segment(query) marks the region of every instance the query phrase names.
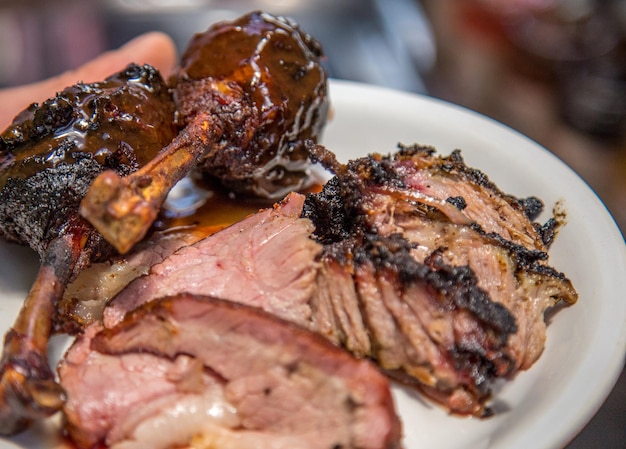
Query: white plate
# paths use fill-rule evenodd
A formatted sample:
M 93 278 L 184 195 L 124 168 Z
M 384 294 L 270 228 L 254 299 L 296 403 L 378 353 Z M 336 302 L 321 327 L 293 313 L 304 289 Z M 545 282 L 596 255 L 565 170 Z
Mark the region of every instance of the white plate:
M 580 295 L 579 303 L 559 312 L 549 325 L 547 347 L 538 363 L 497 392 L 497 401 L 508 409 L 487 420 L 452 417 L 406 390 L 395 388 L 394 392 L 404 425 L 406 449 L 437 448 L 545 449 L 562 447 L 578 432 L 597 410 L 612 388 L 623 365 L 626 348 L 626 250 L 623 238 L 604 206 L 580 178 L 550 153 L 530 140 L 502 125 L 465 109 L 426 97 L 335 80 L 330 86 L 335 115 L 325 134 L 324 143 L 344 161 L 375 151 L 385 153 L 394 151 L 398 142 L 434 145 L 443 155 L 459 147 L 468 164 L 481 169 L 506 192 L 522 197 L 534 195 L 544 199 L 548 210 L 558 201 L 564 201 L 568 218 L 551 251 L 551 264 L 571 278 Z M 38 261 L 27 249 L 1 244 L 0 291 L 0 330 L 5 331 L 11 324 L 34 276 Z M 50 448 L 56 446 L 49 426 L 39 426 L 35 430 L 12 440 L 0 441 L 0 448 Z

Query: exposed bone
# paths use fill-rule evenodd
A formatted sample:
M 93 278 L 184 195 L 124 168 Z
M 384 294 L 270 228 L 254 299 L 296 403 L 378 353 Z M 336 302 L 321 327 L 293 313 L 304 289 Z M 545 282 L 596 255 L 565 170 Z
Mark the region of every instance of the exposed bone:
M 82 202 L 80 212 L 120 253 L 125 253 L 147 233 L 170 189 L 186 174 L 195 167 L 219 179 L 231 189 L 274 199 L 282 198 L 288 191 L 303 187 L 307 181 L 310 163 L 305 141 L 317 139 L 325 123 L 328 109 L 326 72 L 320 63 L 322 53 L 318 43 L 300 30 L 296 23 L 264 13 L 254 12 L 235 21 L 218 23 L 204 33 L 194 36 L 172 81 L 177 107 L 178 120 L 183 129 L 155 160 L 126 178 L 107 172 L 97 178 Z
M 9 435 L 23 430 L 33 421 L 50 416 L 62 407 L 64 395 L 48 362 L 48 342 L 53 333 L 64 331 L 58 304 L 66 286 L 78 273 L 92 262 L 106 259 L 116 252 L 78 213 L 79 204 L 94 178 L 105 169 L 113 169 L 126 174 L 152 159 L 174 136 L 174 103 L 166 84 L 154 67 L 132 65 L 100 82 L 90 84 L 78 83 L 65 89 L 41 104 L 33 104 L 16 117 L 12 125 L 0 135 L 0 237 L 8 241 L 27 245 L 39 254 L 40 270 L 12 328 L 6 333 L 0 368 L 0 434 Z
M 41 265 L 36 279 L 21 309 L 13 328 L 6 334 L 4 350 L 0 364 L 0 434 L 8 435 L 19 432 L 29 425 L 33 420 L 52 415 L 62 407 L 64 399 L 64 392 L 56 382 L 55 376 L 48 364 L 47 349 L 58 301 L 80 255 L 79 239 L 69 234 L 57 239 L 50 244 L 47 254 Z
M 87 218 L 94 226 L 120 253 L 125 254 L 138 242 L 143 238 L 156 218 L 161 207 L 171 189 L 181 179 L 195 166 L 210 144 L 208 134 L 191 135 L 185 130 L 154 159 L 139 170 L 128 176 L 120 176 L 112 170 L 106 171 L 97 177 L 81 203 L 80 214 Z M 210 128 L 201 122 L 195 125 Z

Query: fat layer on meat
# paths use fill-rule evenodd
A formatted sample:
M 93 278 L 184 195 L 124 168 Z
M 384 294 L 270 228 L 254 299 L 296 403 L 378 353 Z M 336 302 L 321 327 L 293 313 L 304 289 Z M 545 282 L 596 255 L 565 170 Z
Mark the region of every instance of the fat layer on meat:
M 401 432 L 387 380 L 369 361 L 356 359 L 318 335 L 255 308 L 208 297 L 185 294 L 153 301 L 137 309 L 112 328 L 105 329 L 99 324 L 93 324 L 69 351 L 59 370 L 60 380 L 68 395 L 64 410 L 68 433 L 80 448 L 90 448 L 99 443 L 116 449 L 185 447 L 206 448 L 272 448 L 332 449 L 337 447 L 358 449 L 399 448 Z
M 145 240 L 137 245 L 128 253 L 124 255 L 118 255 L 106 261 L 94 263 L 79 273 L 75 280 L 69 283 L 58 306 L 59 311 L 55 325 L 57 331 L 72 334 L 79 333 L 91 323 L 102 320 L 103 310 L 113 297 L 127 286 L 132 280 L 147 273 L 152 266 L 160 262 L 180 248 L 191 244 L 210 234 L 205 228 L 193 228 L 185 229 L 174 229 L 155 233 Z
M 311 318 L 310 298 L 315 288 L 315 278 L 319 264 L 314 260 L 322 247 L 310 238 L 313 228 L 309 220 L 300 218 L 304 196 L 297 194 L 290 194 L 287 199 L 275 207 L 264 210 L 192 245 L 183 247 L 161 262 L 152 266 L 147 275 L 137 278 L 116 296 L 104 312 L 104 322 L 106 326 L 112 326 L 121 320 L 128 311 L 151 299 L 183 292 L 215 296 L 262 308 L 280 317 L 305 326 Z

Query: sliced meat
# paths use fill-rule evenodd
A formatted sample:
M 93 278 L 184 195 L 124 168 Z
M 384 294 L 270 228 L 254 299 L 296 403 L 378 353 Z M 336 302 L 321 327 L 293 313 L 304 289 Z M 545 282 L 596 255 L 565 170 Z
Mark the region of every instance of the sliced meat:
M 544 227 L 529 220 L 527 204 L 501 192 L 481 173 L 465 166 L 458 152 L 446 157 L 435 156 L 431 148 L 405 147 L 392 156 L 373 155 L 341 165 L 321 146 L 311 150 L 321 162 L 336 173 L 319 194 L 290 194 L 284 201 L 225 230 L 174 253 L 118 294 L 104 313 L 106 327 L 120 322 L 126 313 L 151 298 L 183 292 L 212 295 L 258 307 L 319 333 L 360 357 L 371 357 L 392 376 L 414 385 L 455 414 L 489 415 L 487 405 L 495 379 L 513 377 L 518 370 L 530 368 L 542 352 L 546 336 L 545 311 L 558 302 L 575 303 L 577 295 L 569 279 L 548 265 Z
M 557 227 L 553 219 L 546 225 L 534 224 L 529 217 L 530 204 L 536 215 L 541 203 L 538 199 L 520 200 L 501 192 L 484 173 L 466 166 L 457 150 L 447 157 L 437 156 L 431 147 L 401 147 L 397 153 L 388 156 L 376 155 L 352 161 L 346 166 L 336 162 L 333 155 L 321 146 L 312 151 L 321 162 L 336 173 L 320 194 L 308 196 L 302 214 L 315 224 L 315 238 L 323 244 L 322 264 L 334 263 L 353 273 L 375 356 L 379 364 L 404 380 L 417 381 L 426 393 L 455 412 L 479 414 L 489 413 L 484 407 L 493 379 L 512 377 L 518 370 L 529 368 L 542 353 L 546 336 L 545 311 L 558 302 L 574 303 L 578 297 L 570 281 L 549 265 L 546 250 Z
M 118 255 L 105 261 L 93 264 L 79 273 L 77 277 L 68 285 L 58 307 L 58 316 L 56 324 L 57 331 L 70 334 L 75 334 L 81 331 L 92 322 L 101 320 L 104 307 L 111 299 L 134 279 L 147 273 L 151 267 L 182 247 L 194 243 L 213 232 L 202 227 L 195 227 L 182 229 L 174 229 L 155 233 L 137 245 L 128 253 L 124 255 Z
M 487 233 L 494 233 L 506 240 L 533 250 L 545 251 L 547 247 L 542 234 L 538 232 L 538 226 L 529 219 L 543 210 L 543 203 L 536 197 L 521 200 L 502 192 L 482 171 L 466 166 L 459 150 L 455 150 L 447 157 L 436 156 L 434 148 L 422 146 L 403 146 L 393 159 L 394 171 L 399 174 L 405 187 L 402 191 L 410 201 L 412 195 L 418 195 L 417 201 L 427 204 L 438 201 L 450 204 L 460 211 L 472 223 L 476 223 Z M 449 214 L 448 218 L 454 222 L 454 214 Z M 533 205 L 532 209 L 526 209 L 529 204 Z
M 481 170 L 466 166 L 459 150 L 455 150 L 448 156 L 438 156 L 434 147 L 417 145 L 410 146 L 399 145 L 399 150 L 392 155 L 387 157 L 377 154 L 352 161 L 346 167 L 338 163 L 332 153 L 320 145 L 316 145 L 310 150 L 319 161 L 329 169 L 336 172 L 342 188 L 347 191 L 350 185 L 353 192 L 343 192 L 343 196 L 335 200 L 339 206 L 348 195 L 358 204 L 345 204 L 356 209 L 365 201 L 371 201 L 370 206 L 375 207 L 374 201 L 383 197 L 388 201 L 412 204 L 422 211 L 438 212 L 455 224 L 463 225 L 476 224 L 486 233 L 493 233 L 505 240 L 532 250 L 545 251 L 551 238 L 547 231 L 556 226 L 551 219 L 545 227 L 532 221 L 543 209 L 543 202 L 535 197 L 520 199 L 504 193 Z M 386 216 L 369 216 L 370 226 L 384 226 Z M 345 214 L 341 213 L 330 220 L 339 225 Z M 329 238 L 339 228 L 335 227 L 323 230 Z
M 68 395 L 64 411 L 68 433 L 80 448 L 90 448 L 99 443 L 112 448 L 167 448 L 192 446 L 196 448 L 344 448 L 400 448 L 401 429 L 386 378 L 368 361 L 356 359 L 317 335 L 255 308 L 217 299 L 184 294 L 150 302 L 128 315 L 124 321 L 109 330 L 95 324 L 73 345 L 59 369 L 60 380 Z
M 166 296 L 184 292 L 214 296 L 233 300 L 262 308 L 276 315 L 305 326 L 311 318 L 311 311 L 308 303 L 315 288 L 315 281 L 318 265 L 315 261 L 316 256 L 321 250 L 321 246 L 310 238 L 313 228 L 310 220 L 299 218 L 305 196 L 291 193 L 280 205 L 262 211 L 213 235 L 194 244 L 182 248 L 160 263 L 153 266 L 148 275 L 139 277 L 117 295 L 104 312 L 105 326 L 111 326 L 119 322 L 127 312 L 156 297 Z

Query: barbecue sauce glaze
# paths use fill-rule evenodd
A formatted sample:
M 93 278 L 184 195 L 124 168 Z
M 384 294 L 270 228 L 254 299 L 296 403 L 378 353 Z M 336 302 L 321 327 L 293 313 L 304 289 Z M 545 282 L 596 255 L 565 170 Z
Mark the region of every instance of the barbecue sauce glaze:
M 222 22 L 193 37 L 181 58 L 180 67 L 170 81 L 178 107 L 178 118 L 180 126 L 203 109 L 202 98 L 203 80 L 215 80 L 226 93 L 235 86 L 242 89 L 244 97 L 249 100 L 251 107 L 258 111 L 259 120 L 254 129 L 239 128 L 235 132 L 246 136 L 232 141 L 251 142 L 244 147 L 231 144 L 222 151 L 230 155 L 228 170 L 210 165 L 204 170 L 217 177 L 231 190 L 276 200 L 285 196 L 289 191 L 304 188 L 310 183 L 308 151 L 305 147 L 305 141 L 319 139 L 327 119 L 329 104 L 326 68 L 322 66 L 323 53 L 320 44 L 290 20 L 261 12 L 253 12 L 231 22 Z

